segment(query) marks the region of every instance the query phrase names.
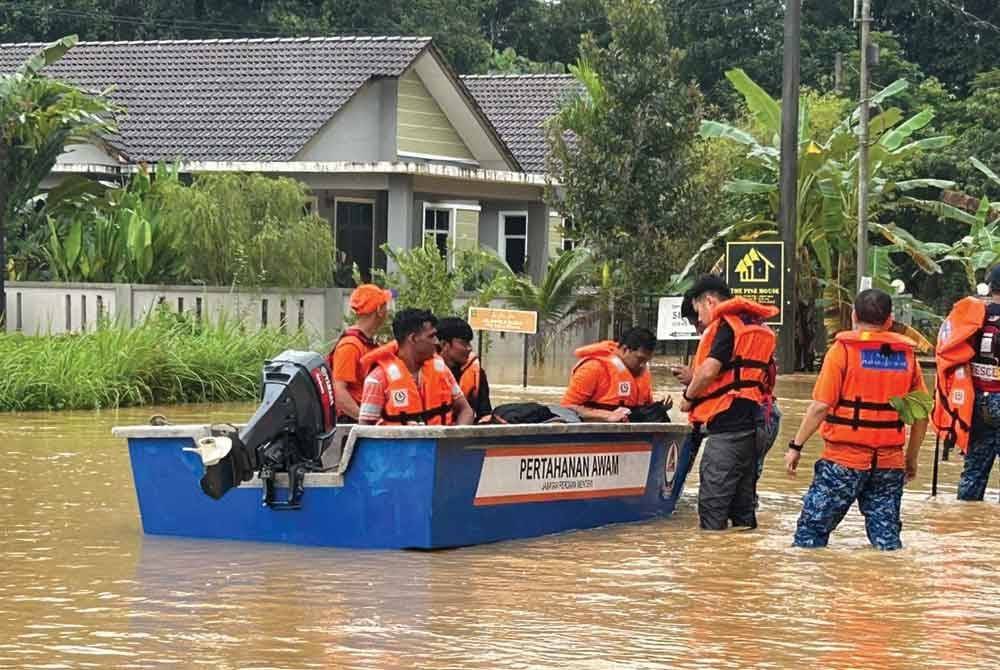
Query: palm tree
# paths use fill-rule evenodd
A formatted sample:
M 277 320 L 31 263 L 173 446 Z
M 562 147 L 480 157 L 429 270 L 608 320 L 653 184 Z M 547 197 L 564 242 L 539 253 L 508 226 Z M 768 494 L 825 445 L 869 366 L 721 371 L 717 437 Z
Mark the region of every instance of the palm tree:
M 529 276 L 509 274 L 503 288 L 507 302 L 512 308 L 538 312 L 538 333 L 533 339 L 533 356 L 538 363 L 544 361 L 545 353 L 554 338 L 577 323 L 583 312 L 593 308 L 592 302 L 579 292 L 590 277 L 593 266 L 593 256 L 587 248 L 579 248 L 559 254 L 549 261 L 546 274 L 538 285 Z

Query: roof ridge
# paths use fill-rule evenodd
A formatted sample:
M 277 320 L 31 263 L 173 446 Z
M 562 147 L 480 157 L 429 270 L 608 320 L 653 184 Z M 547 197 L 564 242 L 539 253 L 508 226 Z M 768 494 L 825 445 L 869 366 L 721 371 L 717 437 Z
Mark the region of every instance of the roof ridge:
M 155 40 L 82 41 L 78 42 L 76 46 L 141 45 L 168 44 L 232 44 L 257 43 L 332 42 L 343 42 L 354 41 L 361 42 L 384 41 L 429 42 L 433 38 L 425 36 L 386 35 L 382 36 L 360 35 L 330 35 L 332 36 L 248 38 L 213 38 L 191 39 Z M 51 43 L 49 42 L 10 42 L 0 44 L 0 48 L 25 47 L 40 47 Z

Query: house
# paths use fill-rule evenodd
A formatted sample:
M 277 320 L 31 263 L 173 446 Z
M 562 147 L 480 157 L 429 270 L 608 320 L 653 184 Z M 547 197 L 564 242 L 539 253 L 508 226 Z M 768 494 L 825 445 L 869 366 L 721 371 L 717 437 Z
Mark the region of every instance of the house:
M 364 274 L 388 263 L 379 245 L 410 249 L 429 237 L 447 254 L 480 244 L 495 248 L 515 270 L 541 277 L 550 253 L 573 242 L 561 240 L 562 220 L 544 204 L 546 142 L 542 125 L 575 86 L 571 77 L 558 75 L 458 77 L 428 37 L 327 37 L 323 38 L 112 42 L 81 42 L 45 72 L 91 91 L 113 86 L 112 98 L 126 110 L 117 133 L 101 146 L 76 146 L 61 157 L 50 179 L 73 172 L 103 177 L 128 173 L 144 162 L 180 161 L 182 172 L 249 171 L 298 179 L 311 191 L 310 207 L 332 224 L 340 262 L 358 264 Z M 0 44 L 0 72 L 11 72 L 41 44 Z

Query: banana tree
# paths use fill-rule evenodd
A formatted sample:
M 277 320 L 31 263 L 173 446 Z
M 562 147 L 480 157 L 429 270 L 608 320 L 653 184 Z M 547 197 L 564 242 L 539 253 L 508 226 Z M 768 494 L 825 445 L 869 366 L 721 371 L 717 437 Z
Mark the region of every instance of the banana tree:
M 813 127 L 808 99 L 801 100 L 798 130 L 798 198 L 796 216 L 799 273 L 796 280 L 801 309 L 813 311 L 821 304 L 829 307 L 832 329 L 847 327 L 857 270 L 854 266 L 857 246 L 858 174 L 859 159 L 857 147 L 858 110 L 848 115 L 824 138 Z M 941 149 L 953 141 L 945 135 L 913 140 L 913 135 L 930 124 L 935 114 L 927 109 L 905 120 L 900 109 L 891 107 L 872 118 L 870 125 L 868 231 L 880 237 L 887 248 L 871 252 L 866 272 L 874 274 L 876 283 L 888 287 L 890 263 L 875 264 L 872 260 L 899 252 L 908 255 L 923 272 L 938 273 L 942 270 L 934 255 L 942 251 L 917 239 L 891 221 L 887 215 L 900 195 L 919 189 L 952 187 L 952 182 L 934 179 L 893 180 L 888 174 L 892 169 L 907 165 L 919 153 Z M 726 190 L 755 199 L 759 205 L 752 229 L 777 233 L 780 157 L 780 104 L 740 70 L 736 69 L 725 74 L 734 87 L 741 93 L 755 122 L 752 130 L 717 121 L 703 121 L 701 136 L 740 144 L 746 148 L 744 170 L 751 176 L 730 180 Z M 898 80 L 873 97 L 872 106 L 878 107 L 908 87 L 906 80 Z M 811 348 L 815 333 L 799 333 L 799 347 Z
M 978 207 L 974 213 L 946 202 L 906 197 L 900 199 L 901 204 L 927 211 L 944 220 L 957 222 L 969 226 L 969 233 L 951 245 L 942 244 L 932 245 L 941 262 L 953 262 L 962 266 L 970 292 L 974 292 L 978 283 L 990 268 L 1000 263 L 1000 202 L 991 202 L 985 195 L 978 203 Z M 971 164 L 1000 188 L 1000 176 L 976 157 L 970 157 Z
M 5 229 L 24 213 L 26 206 L 38 193 L 40 183 L 50 172 L 58 156 L 63 153 L 67 144 L 92 142 L 113 129 L 113 115 L 116 109 L 103 94 L 92 95 L 44 76 L 42 70 L 62 57 L 78 41 L 74 35 L 41 47 L 12 74 L 0 76 L 0 321 L 4 315 L 3 280 L 8 270 L 5 255 Z

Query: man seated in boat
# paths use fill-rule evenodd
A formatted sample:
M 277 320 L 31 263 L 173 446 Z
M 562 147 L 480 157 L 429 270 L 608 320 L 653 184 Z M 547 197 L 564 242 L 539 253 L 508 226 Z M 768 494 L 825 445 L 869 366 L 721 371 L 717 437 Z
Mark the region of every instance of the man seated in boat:
M 474 422 L 474 413 L 459 385 L 443 359 L 438 354 L 437 318 L 428 310 L 405 309 L 396 314 L 392 326 L 395 340 L 365 355 L 362 359 L 362 366 L 370 371 L 365 380 L 359 415 L 359 423 L 370 425 L 468 425 Z
M 439 353 L 457 380 L 477 419 L 491 414 L 493 410 L 490 399 L 490 391 L 487 376 L 477 356 L 472 353 L 473 332 L 468 322 L 459 317 L 445 317 L 438 322 L 437 331 L 440 349 Z
M 574 410 L 584 421 L 618 423 L 630 421 L 630 415 L 638 409 L 652 405 L 652 382 L 648 364 L 653 355 L 656 342 L 654 334 L 646 328 L 634 328 L 625 332 L 617 342 L 608 340 L 576 349 L 575 354 L 580 360 L 573 369 L 568 387 L 561 402 L 562 406 Z M 663 404 L 663 421 L 668 420 L 665 415 L 672 403 L 668 397 Z
M 388 318 L 389 303 L 392 297 L 391 292 L 371 284 L 363 284 L 352 291 L 349 304 L 358 320 L 341 334 L 328 357 L 328 363 L 332 374 L 334 386 L 334 397 L 338 424 L 357 423 L 366 370 L 362 368 L 361 360 L 364 355 L 374 350 L 377 346 L 373 338 Z

